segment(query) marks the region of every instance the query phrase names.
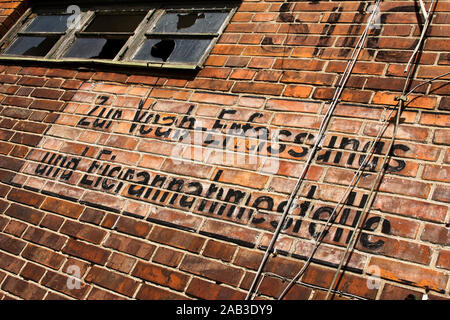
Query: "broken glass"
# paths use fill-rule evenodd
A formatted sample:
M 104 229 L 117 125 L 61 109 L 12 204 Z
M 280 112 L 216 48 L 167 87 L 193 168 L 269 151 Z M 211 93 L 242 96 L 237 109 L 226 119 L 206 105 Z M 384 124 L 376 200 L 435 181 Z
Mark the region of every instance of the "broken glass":
M 204 53 L 208 47 L 212 40 L 210 39 L 160 39 L 152 38 L 145 41 L 132 60 L 141 60 L 161 63 L 166 62 L 173 62 L 193 64 L 198 63 Z
M 37 56 L 43 57 L 47 54 L 56 43 L 59 39 L 59 37 L 43 37 L 23 36 L 19 36 L 10 47 L 6 50 L 5 54 L 12 55 Z
M 202 12 L 180 13 L 168 12 L 159 21 L 153 31 L 159 33 L 217 33 L 227 17 L 229 13 L 225 12 Z
M 77 38 L 71 47 L 65 55 L 65 57 L 77 58 L 100 59 L 114 59 L 117 54 L 127 41 L 126 39 L 116 39 L 94 38 Z
M 113 14 L 102 14 L 96 15 L 94 19 L 84 31 L 87 32 L 126 32 L 133 33 L 145 16 L 145 12 L 140 14 L 119 14 L 121 15 Z
M 37 15 L 34 19 L 24 32 L 59 32 L 64 33 L 67 29 L 67 25 L 68 15 Z

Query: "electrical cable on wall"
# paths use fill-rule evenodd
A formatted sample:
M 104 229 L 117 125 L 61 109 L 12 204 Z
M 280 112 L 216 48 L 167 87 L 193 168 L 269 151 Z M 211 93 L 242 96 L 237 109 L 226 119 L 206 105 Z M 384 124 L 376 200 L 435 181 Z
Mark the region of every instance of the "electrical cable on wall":
M 427 13 L 426 12 L 422 0 L 420 0 L 422 12 L 426 20 L 418 43 L 411 56 L 404 72 L 407 72 L 407 77 L 405 81 L 401 96 L 396 98 L 399 102 L 395 109 L 396 111 L 396 119 L 395 124 L 388 148 L 385 155 L 384 154 L 382 165 L 370 190 L 368 200 L 365 204 L 361 214 L 358 218 L 355 228 L 347 245 L 345 250 L 326 295 L 325 300 L 328 300 L 336 282 L 348 253 L 348 252 L 352 250 L 355 243 L 356 235 L 359 234 L 361 221 L 365 215 L 367 210 L 369 210 L 374 200 L 374 194 L 379 183 L 381 183 L 380 179 L 385 168 L 386 163 L 394 143 L 396 134 L 399 126 L 400 115 L 404 107 L 404 103 L 408 101 L 406 93 L 407 87 L 412 76 L 412 67 L 417 59 L 417 55 L 421 47 L 427 30 L 431 20 L 433 4 L 434 4 L 434 0 L 432 0 Z
M 246 300 L 254 298 L 253 292 L 265 265 L 284 225 L 288 214 L 291 210 L 294 200 L 305 178 L 306 174 L 315 155 L 322 145 L 325 137 L 325 132 L 326 132 L 332 116 L 339 101 L 341 95 L 350 76 L 362 49 L 379 7 L 381 0 L 377 0 L 374 9 L 369 18 L 364 31 L 360 37 L 355 47 L 344 71 L 344 73 L 340 80 L 331 103 L 323 120 L 320 127 L 313 147 L 294 188 L 290 195 L 289 199 L 282 216 L 267 248 L 254 279 L 248 291 L 246 298 Z

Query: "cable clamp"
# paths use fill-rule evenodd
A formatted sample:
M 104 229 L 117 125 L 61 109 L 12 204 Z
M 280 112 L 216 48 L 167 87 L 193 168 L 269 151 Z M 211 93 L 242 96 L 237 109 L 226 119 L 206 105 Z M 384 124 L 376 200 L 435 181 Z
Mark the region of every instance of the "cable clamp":
M 395 99 L 395 101 L 400 101 L 407 102 L 409 100 L 407 96 L 405 95 L 399 95 L 401 96 L 397 96 L 393 99 Z

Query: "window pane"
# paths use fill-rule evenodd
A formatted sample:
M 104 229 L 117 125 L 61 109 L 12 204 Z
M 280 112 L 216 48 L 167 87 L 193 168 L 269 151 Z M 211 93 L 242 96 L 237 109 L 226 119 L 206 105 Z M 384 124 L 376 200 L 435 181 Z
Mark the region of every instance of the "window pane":
M 191 13 L 167 13 L 160 19 L 153 32 L 170 33 L 178 32 L 185 33 L 217 33 L 228 15 L 228 12 L 193 12 Z
M 39 15 L 41 16 L 36 16 L 32 22 L 25 31 L 32 32 L 65 32 L 67 29 L 67 25 L 68 15 Z
M 205 52 L 211 41 L 210 39 L 148 39 L 137 52 L 133 59 L 136 60 L 140 60 L 156 62 L 167 62 L 190 63 L 190 64 L 197 63 Z
M 113 14 L 105 15 L 101 14 L 96 16 L 84 32 L 134 32 L 138 26 L 145 16 L 145 12 L 140 14 Z
M 127 41 L 126 39 L 115 39 L 93 38 L 78 38 L 73 44 L 69 50 L 65 55 L 65 57 L 79 58 L 102 59 L 114 59 L 117 54 Z
M 11 46 L 6 50 L 5 54 L 15 55 L 36 56 L 45 56 L 56 43 L 59 39 L 59 37 L 40 37 L 22 36 L 17 38 Z

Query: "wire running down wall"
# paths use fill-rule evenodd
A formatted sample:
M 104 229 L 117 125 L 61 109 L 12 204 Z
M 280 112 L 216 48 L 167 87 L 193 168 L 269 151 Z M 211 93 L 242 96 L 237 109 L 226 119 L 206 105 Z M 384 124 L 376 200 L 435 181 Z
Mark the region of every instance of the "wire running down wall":
M 450 287 L 450 127 L 450 46 L 450 1 L 379 1 L 343 1 L 245 1 L 241 2 L 200 70 L 152 68 L 19 60 L 0 56 L 0 299 L 243 299 L 247 298 L 315 300 L 328 299 L 449 299 Z M 1 1 L 0 6 L 0 33 L 3 37 L 30 6 L 26 1 Z M 351 59 L 361 38 L 360 52 Z

